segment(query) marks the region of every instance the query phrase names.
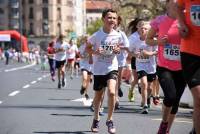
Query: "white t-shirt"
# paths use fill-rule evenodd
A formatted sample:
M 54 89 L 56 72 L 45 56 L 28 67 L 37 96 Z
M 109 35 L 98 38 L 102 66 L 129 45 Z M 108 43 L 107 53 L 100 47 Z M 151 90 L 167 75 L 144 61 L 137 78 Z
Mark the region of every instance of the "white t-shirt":
M 78 48 L 76 44 L 71 45 L 69 44 L 68 43 L 67 50 L 67 58 L 70 59 L 75 59 L 76 53 L 78 52 Z
M 140 57 L 136 57 L 136 71 L 139 72 L 137 71 L 142 71 L 142 70 L 149 74 L 153 74 L 156 73 L 156 61 L 155 56 L 143 56 L 141 55 Z M 137 37 L 137 35 L 135 36 L 129 37 L 129 41 L 132 41 L 132 45 L 131 43 L 129 49 L 131 50 L 129 51 L 136 53 L 144 51 L 142 50 L 151 51 L 155 51 L 157 50 L 157 46 L 150 46 L 145 43 L 145 41 L 139 40 L 141 39 Z
M 126 50 L 122 50 L 121 49 L 120 54 L 117 55 L 117 56 L 119 67 L 121 67 L 125 66 L 127 55 L 128 57 L 128 54 Z M 118 32 L 122 35 L 122 44 L 120 44 L 124 47 L 129 48 L 129 41 L 125 33 L 124 32 L 119 30 Z
M 91 72 L 93 72 L 93 64 L 89 64 L 89 54 L 85 51 L 86 45 L 87 44 L 82 44 L 79 48 L 80 56 L 81 54 L 80 67 L 81 69 L 85 69 Z
M 93 60 L 94 67 L 93 65 L 94 73 L 94 75 L 105 75 L 114 70 L 118 70 L 118 63 L 116 54 L 113 53 L 113 48 L 117 45 L 119 45 L 122 41 L 122 35 L 118 32 L 114 30 L 110 33 L 108 34 L 104 32 L 102 28 L 99 29 L 99 30 L 90 37 L 89 42 L 93 45 L 93 49 L 96 50 L 100 47 L 101 47 L 104 49 L 104 53 L 100 55 L 94 55 Z
M 66 55 L 67 45 L 69 45 L 65 42 L 64 42 L 61 44 L 60 42 L 56 42 L 55 46 L 53 47 L 56 49 L 62 49 L 63 47 L 64 51 L 62 51 L 55 53 L 55 60 L 60 61 L 66 60 Z
M 139 35 L 137 31 L 133 33 L 128 37 L 129 43 L 129 50 L 130 52 L 134 52 L 135 50 L 133 49 L 135 49 L 134 45 L 135 41 L 139 39 Z

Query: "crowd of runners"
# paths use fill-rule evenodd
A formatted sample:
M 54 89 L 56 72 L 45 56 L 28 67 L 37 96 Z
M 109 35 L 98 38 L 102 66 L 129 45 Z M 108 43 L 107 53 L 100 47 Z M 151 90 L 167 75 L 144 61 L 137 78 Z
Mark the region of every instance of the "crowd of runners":
M 194 100 L 194 127 L 191 132 L 191 134 L 195 133 L 200 134 L 200 59 L 200 47 L 199 43 L 200 23 L 200 0 L 179 0 L 175 2 L 172 0 L 166 0 L 166 13 L 158 16 L 151 20 L 136 18 L 130 22 L 128 28 L 131 34 L 127 36 L 120 28 L 120 24 L 122 20 L 115 10 L 109 9 L 103 11 L 102 16 L 103 26 L 96 32 L 92 35 L 86 35 L 82 37 L 80 47 L 77 47 L 76 39 L 72 38 L 67 42 L 64 35 L 60 35 L 57 37 L 53 37 L 47 49 L 47 55 L 50 68 L 51 79 L 58 82 L 57 88 L 60 89 L 66 85 L 66 71 L 72 80 L 78 74 L 81 69 L 82 82 L 80 86 L 80 94 L 85 96 L 86 99 L 89 99 L 88 90 L 91 83 L 93 81 L 94 98 L 91 107 L 94 111 L 94 115 L 93 122 L 91 126 L 91 132 L 99 132 L 99 124 L 102 111 L 102 105 L 105 93 L 107 91 L 108 101 L 108 108 L 106 124 L 108 128 L 108 133 L 113 134 L 117 132 L 114 124 L 113 111 L 119 109 L 119 100 L 123 95 L 123 91 L 121 87 L 122 78 L 125 78 L 126 82 L 131 84 L 129 91 L 128 98 L 131 103 L 135 100 L 135 87 L 137 86 L 141 95 L 141 114 L 148 114 L 151 102 L 151 98 L 153 98 L 153 104 L 157 106 L 160 102 L 159 94 L 159 87 L 162 88 L 164 95 L 162 111 L 162 120 L 158 129 L 157 134 L 169 134 L 178 109 L 180 100 L 187 84 L 191 90 Z

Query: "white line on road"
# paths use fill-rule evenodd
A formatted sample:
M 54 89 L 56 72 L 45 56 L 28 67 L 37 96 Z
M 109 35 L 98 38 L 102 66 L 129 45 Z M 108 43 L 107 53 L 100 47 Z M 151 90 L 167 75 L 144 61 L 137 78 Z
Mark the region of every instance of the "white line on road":
M 43 79 L 41 78 L 40 76 L 38 79 L 39 81 Z
M 31 86 L 29 84 L 24 86 L 23 87 L 23 88 L 27 88 Z
M 79 102 L 83 102 L 83 105 L 86 106 L 91 106 L 93 99 L 90 99 L 86 100 L 86 98 L 78 98 L 80 99 L 75 99 L 70 101 Z
M 5 72 L 9 72 L 23 69 L 31 67 L 35 65 L 35 64 L 36 63 L 32 64 L 20 67 L 13 68 L 4 70 Z
M 2 102 L 4 101 L 0 101 L 0 104 L 4 103 Z
M 11 93 L 7 96 L 14 96 L 18 94 L 19 93 L 21 92 L 19 91 L 15 91 Z
M 38 81 L 32 81 L 31 84 L 34 84 Z

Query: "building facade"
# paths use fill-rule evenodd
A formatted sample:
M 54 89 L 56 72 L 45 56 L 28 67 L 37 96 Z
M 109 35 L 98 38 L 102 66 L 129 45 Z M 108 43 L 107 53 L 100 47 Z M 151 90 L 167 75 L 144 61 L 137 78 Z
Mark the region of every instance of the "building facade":
M 31 37 L 41 37 L 52 36 L 52 35 L 56 36 L 60 34 L 64 34 L 65 35 L 70 32 L 76 33 L 78 37 L 79 36 L 85 33 L 86 20 L 84 19 L 85 15 L 85 0 L 0 0 L 0 30 L 17 30 L 23 32 L 24 35 Z

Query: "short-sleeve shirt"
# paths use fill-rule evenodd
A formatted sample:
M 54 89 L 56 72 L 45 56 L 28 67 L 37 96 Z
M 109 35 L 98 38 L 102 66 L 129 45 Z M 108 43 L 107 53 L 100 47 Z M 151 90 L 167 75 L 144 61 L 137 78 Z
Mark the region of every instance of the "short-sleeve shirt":
M 171 18 L 166 15 L 162 15 L 157 17 L 153 20 L 152 20 L 150 24 L 152 29 L 153 29 L 157 32 L 158 36 L 158 39 L 160 39 L 167 35 L 169 43 L 165 44 L 158 44 L 158 60 L 157 62 L 158 66 L 166 68 L 173 71 L 181 70 L 180 57 L 180 38 L 177 26 L 177 22 L 176 20 Z
M 188 27 L 189 31 L 189 35 L 185 38 L 182 38 L 181 41 L 181 52 L 184 52 L 192 54 L 199 56 L 200 56 L 200 22 L 200 0 L 178 0 L 178 4 L 182 7 L 185 8 L 185 22 Z
M 113 48 L 117 45 L 119 45 L 122 41 L 122 37 L 120 33 L 114 30 L 113 30 L 109 33 L 105 33 L 101 27 L 100 29 L 89 38 L 89 42 L 93 45 L 93 50 L 97 50 L 100 46 L 104 51 L 104 53 L 100 55 L 94 55 L 93 60 L 93 74 L 96 75 L 105 75 L 114 70 L 118 70 L 118 62 L 116 54 L 113 53 Z
M 66 56 L 67 44 L 66 42 L 60 43 L 61 42 L 56 42 L 55 46 L 53 47 L 56 49 L 62 48 L 66 51 L 62 51 L 55 53 L 55 60 L 57 61 L 61 61 L 66 60 Z
M 73 45 L 68 44 L 67 49 L 67 58 L 70 59 L 75 59 L 76 53 L 78 52 L 78 48 L 77 45 L 73 44 Z
M 93 64 L 89 64 L 89 54 L 85 51 L 86 45 L 87 44 L 82 44 L 79 48 L 80 56 L 81 54 L 80 67 L 81 69 L 85 69 L 91 72 L 93 72 Z
M 141 57 L 136 57 L 136 71 L 139 72 L 137 71 L 142 71 L 142 70 L 149 74 L 152 74 L 156 73 L 156 61 L 155 56 L 139 56 Z M 155 46 L 150 46 L 145 43 L 145 41 L 140 40 L 140 39 L 139 37 L 136 41 L 135 39 L 135 42 L 133 46 L 133 50 L 136 52 L 134 53 L 141 52 L 144 50 L 149 51 L 156 51 L 157 49 L 157 47 Z

